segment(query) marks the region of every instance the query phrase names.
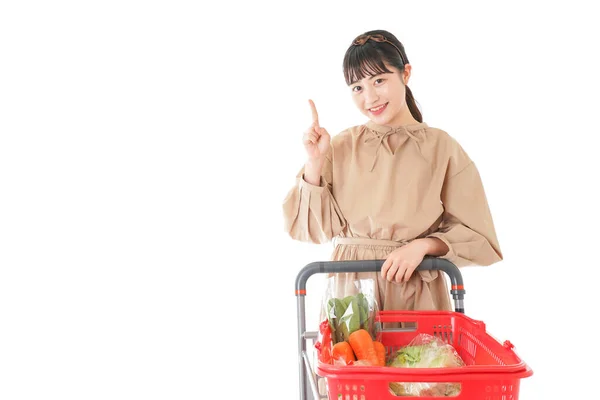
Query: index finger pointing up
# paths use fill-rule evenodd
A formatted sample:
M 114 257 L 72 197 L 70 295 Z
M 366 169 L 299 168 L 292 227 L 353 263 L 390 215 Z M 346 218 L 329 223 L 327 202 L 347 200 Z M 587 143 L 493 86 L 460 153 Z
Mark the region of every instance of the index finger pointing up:
M 317 127 L 319 125 L 318 118 L 318 114 L 315 105 L 313 101 L 309 99 L 309 103 L 311 108 L 312 116 L 313 123 L 316 123 Z

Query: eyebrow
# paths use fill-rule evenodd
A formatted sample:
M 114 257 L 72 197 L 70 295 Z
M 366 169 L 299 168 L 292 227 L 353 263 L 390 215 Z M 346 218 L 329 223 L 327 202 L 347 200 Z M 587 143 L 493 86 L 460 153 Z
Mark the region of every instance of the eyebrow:
M 377 77 L 385 74 L 389 74 L 385 72 L 382 73 L 380 73 L 376 75 L 374 75 L 367 79 L 369 80 L 369 81 L 376 78 Z M 349 85 L 347 86 L 351 86 L 355 84 L 360 81 L 355 81 L 353 82 Z

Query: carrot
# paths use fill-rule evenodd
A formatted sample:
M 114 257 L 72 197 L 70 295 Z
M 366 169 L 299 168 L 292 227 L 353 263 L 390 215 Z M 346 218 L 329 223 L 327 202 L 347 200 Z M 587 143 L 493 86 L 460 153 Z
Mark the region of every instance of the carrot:
M 386 351 L 385 347 L 382 342 L 378 341 L 374 341 L 373 344 L 374 342 L 375 349 L 379 363 L 377 364 L 380 366 L 385 366 L 386 360 Z
M 379 362 L 373 341 L 372 337 L 367 330 L 363 329 L 359 329 L 349 334 L 349 342 L 356 356 L 357 360 L 364 360 L 375 366 L 379 365 Z
M 335 344 L 332 349 L 332 358 L 334 362 L 341 359 L 347 365 L 351 361 L 355 361 L 356 358 L 352 349 L 349 343 L 345 341 L 343 341 Z

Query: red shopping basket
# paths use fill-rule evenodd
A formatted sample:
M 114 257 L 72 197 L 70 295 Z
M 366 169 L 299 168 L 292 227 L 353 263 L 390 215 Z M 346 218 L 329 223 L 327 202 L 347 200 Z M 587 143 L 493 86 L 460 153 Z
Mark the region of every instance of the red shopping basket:
M 381 339 L 389 355 L 401 347 L 407 345 L 420 333 L 432 335 L 453 346 L 467 366 L 462 367 L 444 368 L 406 368 L 363 366 L 336 366 L 319 362 L 316 371 L 319 376 L 326 378 L 329 399 L 354 400 L 417 398 L 413 396 L 397 396 L 390 389 L 390 383 L 411 384 L 459 384 L 460 392 L 452 398 L 461 399 L 504 400 L 518 400 L 520 378 L 531 376 L 533 372 L 514 352 L 511 343 L 507 341 L 501 344 L 486 332 L 484 323 L 470 318 L 459 312 L 418 311 L 383 311 L 378 314 L 377 320 L 383 323 L 397 322 L 408 323 L 415 328 L 382 330 Z M 440 399 L 432 396 L 419 396 L 418 399 Z
M 500 343 L 486 331 L 484 322 L 465 317 L 463 304 L 465 292 L 461 273 L 455 265 L 444 259 L 426 256 L 417 270 L 438 270 L 447 273 L 453 286 L 450 291 L 455 305 L 455 312 L 431 311 L 380 311 L 375 318 L 382 324 L 399 323 L 406 328 L 394 329 L 382 328 L 380 338 L 389 356 L 401 347 L 407 345 L 419 334 L 430 334 L 453 346 L 466 365 L 462 367 L 442 368 L 406 368 L 370 366 L 339 366 L 318 362 L 315 375 L 307 351 L 306 341 L 317 339 L 319 333 L 306 331 L 305 308 L 306 284 L 309 277 L 316 273 L 335 273 L 380 271 L 384 260 L 314 262 L 304 267 L 297 276 L 295 292 L 297 299 L 300 400 L 310 399 L 309 384 L 312 391 L 312 398 L 321 399 L 315 377 L 320 376 L 326 380 L 328 400 L 379 400 L 409 398 L 440 399 L 436 396 L 398 396 L 390 390 L 390 383 L 402 385 L 436 383 L 435 387 L 439 388 L 449 384 L 454 388 L 460 385 L 460 391 L 451 398 L 463 400 L 518 400 L 520 379 L 531 376 L 534 372 L 516 355 L 510 342 Z

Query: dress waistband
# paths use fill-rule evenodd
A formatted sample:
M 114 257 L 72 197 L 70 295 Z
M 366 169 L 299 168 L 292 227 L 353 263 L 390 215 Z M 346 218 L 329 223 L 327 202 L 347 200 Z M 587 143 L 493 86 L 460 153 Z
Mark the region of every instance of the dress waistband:
M 399 241 L 377 239 L 358 237 L 337 237 L 333 240 L 335 241 L 335 245 L 339 244 L 348 245 L 365 245 L 378 246 L 399 247 L 404 245 L 409 242 L 405 240 Z

